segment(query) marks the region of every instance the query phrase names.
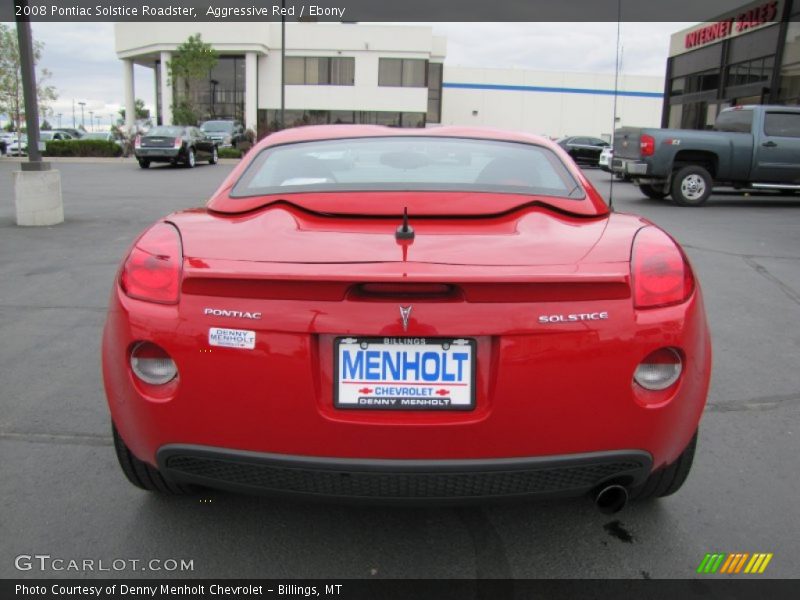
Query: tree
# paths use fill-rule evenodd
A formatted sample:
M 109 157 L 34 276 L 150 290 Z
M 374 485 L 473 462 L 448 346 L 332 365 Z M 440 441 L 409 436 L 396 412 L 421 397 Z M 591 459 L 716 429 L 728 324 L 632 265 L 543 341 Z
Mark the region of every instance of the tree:
M 143 100 L 139 98 L 135 99 L 135 120 L 150 120 L 150 111 L 146 108 Z M 126 114 L 126 110 L 124 107 L 119 109 L 118 113 L 119 112 L 121 123 L 125 123 Z
M 198 83 L 208 79 L 211 71 L 218 62 L 218 55 L 209 44 L 203 42 L 199 33 L 188 39 L 178 47 L 167 67 L 169 75 L 169 82 L 173 89 L 172 117 L 175 124 L 184 125 L 196 125 L 199 117 Z
M 11 27 L 0 23 L 0 113 L 8 114 L 18 135 L 20 134 L 24 117 L 24 100 L 20 58 L 17 35 L 16 31 Z M 54 87 L 45 84 L 51 75 L 47 69 L 40 69 L 36 75 L 38 108 L 41 115 L 46 116 L 52 112 L 50 105 L 58 97 Z M 34 41 L 33 54 L 34 65 L 38 65 L 44 46 L 42 42 Z

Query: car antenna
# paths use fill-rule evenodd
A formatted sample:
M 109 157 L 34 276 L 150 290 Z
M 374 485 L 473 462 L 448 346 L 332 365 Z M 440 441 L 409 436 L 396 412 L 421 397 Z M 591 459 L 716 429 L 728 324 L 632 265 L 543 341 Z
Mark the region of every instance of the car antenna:
M 619 80 L 620 60 L 621 49 L 620 40 L 620 26 L 622 7 L 621 0 L 617 0 L 617 26 L 616 41 L 615 64 L 615 77 L 613 107 L 613 121 L 611 137 L 611 178 L 609 189 L 609 210 L 614 213 L 613 198 L 615 174 L 613 169 L 614 159 L 614 153 L 617 119 L 617 107 Z
M 410 226 L 408 218 L 408 211 L 407 207 L 404 207 L 403 218 L 402 224 L 397 227 L 395 234 L 396 240 L 413 240 L 415 236 L 414 229 Z

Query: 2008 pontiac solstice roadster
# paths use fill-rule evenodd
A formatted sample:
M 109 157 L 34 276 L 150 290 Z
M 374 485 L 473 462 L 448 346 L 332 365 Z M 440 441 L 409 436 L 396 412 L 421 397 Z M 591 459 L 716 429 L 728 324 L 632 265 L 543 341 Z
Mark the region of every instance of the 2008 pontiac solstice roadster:
M 584 175 L 556 145 L 531 135 L 463 128 L 399 130 L 373 126 L 326 126 L 291 129 L 271 135 L 248 154 L 203 208 L 174 213 L 153 225 L 136 240 L 123 262 L 113 288 L 103 340 L 103 373 L 119 463 L 132 484 L 150 490 L 176 494 L 205 486 L 244 491 L 377 500 L 453 501 L 593 494 L 602 510 L 617 511 L 629 497 L 642 499 L 669 495 L 683 485 L 691 465 L 711 371 L 711 346 L 700 289 L 685 254 L 669 235 L 641 217 L 612 212 Z

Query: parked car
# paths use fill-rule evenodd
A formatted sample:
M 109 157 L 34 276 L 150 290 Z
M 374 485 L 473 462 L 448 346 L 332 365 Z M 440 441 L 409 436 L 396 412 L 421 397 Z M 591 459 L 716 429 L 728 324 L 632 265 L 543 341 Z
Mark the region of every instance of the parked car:
M 583 173 L 550 141 L 527 134 L 464 128 L 400 129 L 355 125 L 294 128 L 271 134 L 246 155 L 204 207 L 170 214 L 143 232 L 123 260 L 112 291 L 102 343 L 103 371 L 116 451 L 122 471 L 135 486 L 157 492 L 186 493 L 198 485 L 253 492 L 400 501 L 454 501 L 592 495 L 600 508 L 613 513 L 630 497 L 644 499 L 671 494 L 681 487 L 690 469 L 709 384 L 712 349 L 699 285 L 684 252 L 669 235 L 642 217 L 612 212 Z M 320 156 L 352 156 L 348 164 Z M 468 157 L 462 161 L 437 159 L 449 155 Z
M 211 139 L 217 142 L 218 146 L 223 148 L 227 147 L 238 148 L 241 142 L 246 141 L 245 128 L 241 122 L 234 120 L 211 120 L 203 122 L 199 128 Z
M 113 142 L 120 146 L 123 146 L 123 141 L 119 137 L 114 134 L 110 132 L 88 132 L 80 139 L 91 140 L 99 140 L 104 141 Z
M 593 166 L 597 166 L 599 161 L 600 155 L 603 149 L 610 146 L 609 143 L 599 138 L 580 136 L 563 137 L 556 142 L 565 150 L 576 163 Z
M 155 126 L 144 135 L 137 136 L 134 143 L 134 152 L 141 168 L 148 168 L 152 162 L 166 162 L 175 165 L 182 163 L 185 167 L 193 168 L 197 161 L 207 160 L 212 165 L 217 163 L 218 159 L 217 143 L 209 138 L 197 127 L 171 126 Z
M 613 154 L 613 149 L 609 146 L 605 146 L 601 152 L 598 161 L 598 165 L 601 170 L 608 172 L 612 172 L 611 165 L 611 161 Z
M 47 130 L 45 131 L 40 131 L 40 140 L 45 143 L 49 141 L 65 141 L 69 140 L 78 139 L 65 132 L 58 130 Z
M 77 128 L 55 128 L 51 131 L 58 132 L 62 132 L 68 134 L 73 139 L 80 139 L 87 133 Z
M 784 106 L 749 105 L 728 108 L 719 113 L 713 131 L 642 128 L 623 128 L 616 135 L 613 169 L 632 176 L 646 197 L 661 199 L 671 195 L 675 203 L 682 206 L 699 206 L 706 202 L 715 185 L 729 185 L 742 189 L 775 190 L 785 193 L 800 193 L 800 107 Z

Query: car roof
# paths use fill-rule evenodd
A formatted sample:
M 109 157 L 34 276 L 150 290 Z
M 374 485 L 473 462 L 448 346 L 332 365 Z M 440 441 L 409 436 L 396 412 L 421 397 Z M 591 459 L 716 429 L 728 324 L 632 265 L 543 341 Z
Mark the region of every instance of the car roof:
M 274 200 L 260 200 L 258 196 L 245 199 L 232 199 L 229 195 L 231 188 L 260 152 L 271 147 L 312 141 L 386 137 L 427 138 L 432 137 L 513 142 L 529 144 L 550 149 L 560 158 L 572 176 L 587 192 L 586 202 L 570 200 L 556 199 L 549 204 L 573 214 L 596 216 L 607 214 L 608 209 L 602 198 L 582 172 L 572 164 L 565 152 L 559 145 L 545 137 L 528 133 L 481 127 L 448 126 L 425 128 L 396 128 L 377 125 L 316 125 L 290 128 L 271 134 L 258 143 L 232 171 L 207 203 L 207 207 L 215 211 L 225 213 L 247 212 Z
M 317 125 L 296 127 L 273 133 L 259 143 L 256 149 L 280 144 L 319 140 L 370 137 L 440 137 L 467 138 L 528 143 L 552 148 L 555 144 L 545 137 L 537 135 L 485 127 L 448 126 L 425 128 L 400 128 L 377 125 Z

